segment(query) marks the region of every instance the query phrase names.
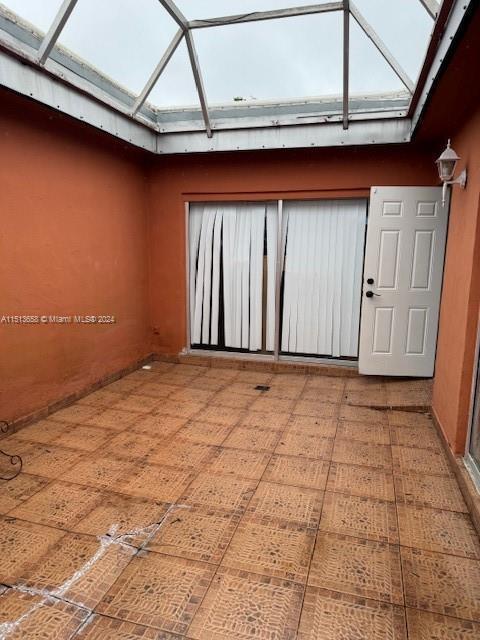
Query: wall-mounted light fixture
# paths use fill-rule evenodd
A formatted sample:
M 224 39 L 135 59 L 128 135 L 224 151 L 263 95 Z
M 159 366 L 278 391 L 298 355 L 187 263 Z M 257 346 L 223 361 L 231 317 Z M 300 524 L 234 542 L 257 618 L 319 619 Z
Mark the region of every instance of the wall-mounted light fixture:
M 460 158 L 450 145 L 450 140 L 448 140 L 447 147 L 442 153 L 436 161 L 437 166 L 440 179 L 443 183 L 442 204 L 445 206 L 447 185 L 459 184 L 461 188 L 465 188 L 467 179 L 467 173 L 465 168 L 456 179 L 453 179 L 457 163 Z

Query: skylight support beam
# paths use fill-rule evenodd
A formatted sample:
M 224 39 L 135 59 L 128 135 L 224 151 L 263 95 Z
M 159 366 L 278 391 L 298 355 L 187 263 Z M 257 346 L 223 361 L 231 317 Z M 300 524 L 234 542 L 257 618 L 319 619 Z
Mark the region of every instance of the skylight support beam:
M 191 31 L 188 28 L 185 33 L 186 42 L 193 73 L 201 108 L 208 139 L 213 137 L 206 97 L 204 86 L 197 54 L 196 51 L 194 42 Z
M 435 20 L 439 12 L 440 5 L 438 1 L 436 0 L 420 0 L 421 3 L 426 10 L 433 19 Z
M 55 45 L 60 35 L 78 0 L 64 0 L 49 30 L 45 36 L 40 46 L 38 53 L 38 62 L 42 65 L 44 65 L 51 51 Z
M 195 20 L 188 22 L 188 29 L 204 28 L 260 21 L 323 13 L 343 10 L 343 1 L 333 2 L 288 8 L 283 9 L 259 12 L 255 12 L 203 19 Z
M 349 123 L 349 48 L 350 50 L 349 41 L 350 11 L 349 4 L 349 0 L 343 0 L 343 128 L 344 130 L 348 129 Z
M 140 95 L 137 97 L 132 110 L 132 115 L 135 115 L 143 105 L 158 79 L 164 70 L 174 53 L 181 41 L 184 35 L 183 29 L 179 29 L 173 38 L 157 66 L 151 75 Z
M 180 10 L 175 3 L 171 0 L 159 0 L 160 3 L 165 9 L 182 30 L 185 31 L 188 27 L 188 21 L 184 14 Z
M 413 82 L 405 71 L 401 66 L 393 55 L 389 50 L 383 41 L 353 3 L 354 2 L 350 2 L 350 11 L 356 21 L 367 36 L 373 43 L 393 70 L 411 94 L 413 93 L 415 86 Z

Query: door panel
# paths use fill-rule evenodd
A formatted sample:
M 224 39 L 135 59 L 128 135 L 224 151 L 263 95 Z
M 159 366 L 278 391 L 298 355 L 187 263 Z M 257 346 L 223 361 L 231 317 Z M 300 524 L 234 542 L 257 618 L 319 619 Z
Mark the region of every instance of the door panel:
M 365 259 L 359 358 L 359 372 L 365 374 L 429 377 L 433 375 L 448 215 L 448 203 L 441 205 L 442 192 L 440 187 L 373 187 L 371 193 Z M 366 283 L 369 278 L 374 280 L 372 284 Z

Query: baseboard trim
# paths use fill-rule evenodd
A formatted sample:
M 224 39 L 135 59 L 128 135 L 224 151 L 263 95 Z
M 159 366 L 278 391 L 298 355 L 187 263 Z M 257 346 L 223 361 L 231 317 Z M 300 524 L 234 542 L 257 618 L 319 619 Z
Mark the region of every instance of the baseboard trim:
M 433 408 L 431 414 L 434 425 L 437 431 L 450 464 L 452 470 L 456 478 L 478 535 L 480 536 L 480 494 L 477 490 L 471 477 L 465 465 L 463 456 L 455 454 L 450 447 L 440 423 Z
M 11 435 L 12 432 L 16 432 L 37 421 L 45 418 L 53 413 L 70 405 L 89 394 L 123 377 L 154 360 L 154 354 L 150 354 L 115 372 L 107 375 L 74 393 L 64 397 L 41 408 L 18 418 L 8 423 L 9 427 L 8 431 L 4 436 Z

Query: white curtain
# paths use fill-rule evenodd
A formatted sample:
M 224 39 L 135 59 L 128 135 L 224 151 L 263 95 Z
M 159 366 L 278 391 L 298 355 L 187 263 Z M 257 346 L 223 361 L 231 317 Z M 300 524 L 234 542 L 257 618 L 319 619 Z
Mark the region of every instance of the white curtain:
M 267 226 L 267 246 L 274 256 L 268 255 L 267 294 L 267 329 L 266 333 L 267 347 L 273 349 L 275 310 L 276 210 L 276 205 L 258 204 L 223 204 L 192 205 L 190 209 L 190 294 L 191 340 L 192 344 L 218 345 L 220 290 L 220 279 L 223 275 L 223 306 L 225 346 L 256 351 L 262 349 L 264 245 L 265 223 Z
M 340 357 L 356 357 L 358 353 L 358 340 L 366 214 L 366 201 L 338 200 L 337 201 L 285 202 L 283 210 L 285 244 L 284 285 L 281 349 L 285 352 Z

